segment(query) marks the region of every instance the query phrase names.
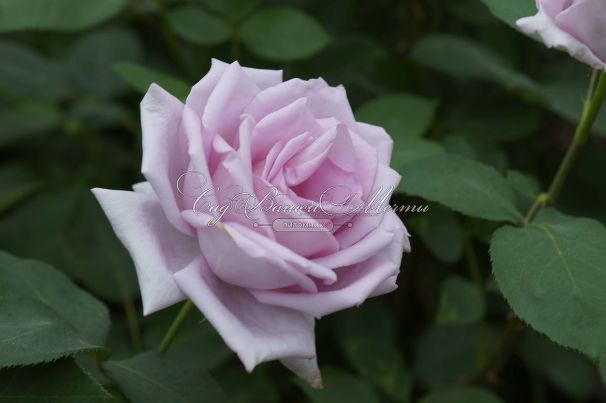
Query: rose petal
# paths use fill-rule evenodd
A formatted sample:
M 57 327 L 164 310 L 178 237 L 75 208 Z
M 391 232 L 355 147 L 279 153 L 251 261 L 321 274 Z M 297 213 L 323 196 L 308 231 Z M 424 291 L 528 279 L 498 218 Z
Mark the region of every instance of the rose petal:
M 187 152 L 189 159 L 189 164 L 187 170 L 181 173 L 179 180 L 178 189 L 181 194 L 183 209 L 203 209 L 203 206 L 215 206 L 218 204 L 214 185 L 208 167 L 208 157 L 209 153 L 203 143 L 205 132 L 199 115 L 194 112 L 187 104 L 183 110 L 183 130 L 187 140 Z
M 403 226 L 401 220 L 394 214 L 385 214 L 378 227 L 373 230 L 358 242 L 347 248 L 340 250 L 333 254 L 313 259 L 315 263 L 331 269 L 336 269 L 343 267 L 350 266 L 367 260 L 389 245 L 392 241 L 394 236 L 394 229 Z
M 379 162 L 389 166 L 391 158 L 394 143 L 392 139 L 383 128 L 376 126 L 360 122 L 358 121 L 356 133 L 362 138 L 371 146 L 375 148 L 377 152 Z
M 235 222 L 248 227 L 273 239 L 273 233 L 269 227 L 259 226 L 255 227 L 254 222 L 267 223 L 267 216 L 259 209 L 251 210 L 247 206 L 255 206 L 255 190 L 250 166 L 247 161 L 242 159 L 240 153 L 229 146 L 219 135 L 213 142 L 213 147 L 220 160 L 212 176 L 212 181 L 218 190 L 217 197 L 219 206 L 228 206 L 221 222 Z
M 564 9 L 571 0 L 551 0 L 545 1 L 541 0 L 537 0 L 536 3 L 538 7 L 543 9 L 550 17 L 554 18 L 559 13 L 564 10 Z
M 307 100 L 304 98 L 300 98 L 288 105 L 269 114 L 259 121 L 255 128 L 253 133 L 252 150 L 252 155 L 254 159 L 258 159 L 267 153 L 272 146 L 277 142 L 286 143 L 294 137 L 304 132 L 313 133 L 318 127 L 313 116 L 307 107 Z
M 342 170 L 349 173 L 354 173 L 356 162 L 354 146 L 348 128 L 342 124 L 337 126 L 337 134 L 328 156 L 333 164 Z
M 245 289 L 227 284 L 214 275 L 203 258 L 199 257 L 184 269 L 174 274 L 174 278 L 181 289 L 200 310 L 222 337 L 227 345 L 236 353 L 250 373 L 258 363 L 286 357 L 312 358 L 316 356 L 313 321 L 301 313 L 289 309 L 261 304 Z
M 314 79 L 306 81 L 298 79 L 292 79 L 264 90 L 257 94 L 251 102 L 246 108 L 245 112 L 251 115 L 258 121 L 269 114 L 290 104 L 300 98 L 305 98 L 309 101 L 307 105 L 311 112 L 317 119 L 328 118 L 334 118 L 352 128 L 355 126 L 355 120 L 349 104 L 345 90 L 342 86 L 336 87 L 331 87 L 323 79 Z
M 197 84 L 193 86 L 186 102 L 200 117 L 203 113 L 210 95 L 220 79 L 230 65 L 230 64 L 212 58 L 210 70 Z M 282 82 L 282 70 L 273 70 L 249 68 L 244 67 L 243 70 L 255 83 L 261 89 L 263 89 L 274 86 Z
M 200 252 L 196 239 L 183 234 L 174 228 L 167 220 L 157 199 L 144 193 L 124 191 L 119 191 L 94 188 L 93 192 L 108 218 L 116 234 L 129 252 L 135 264 L 143 301 L 144 314 L 147 315 L 183 300 L 184 296 L 174 282 L 171 274 L 187 266 Z
M 321 374 L 317 362 L 317 358 L 315 357 L 311 359 L 301 358 L 284 358 L 280 360 L 280 362 L 298 376 L 307 381 L 313 389 L 323 389 L 323 383 Z
M 284 174 L 287 184 L 292 187 L 299 185 L 311 177 L 325 161 L 329 154 L 337 136 L 337 127 L 333 127 L 322 134 L 306 146 L 300 149 L 298 153 L 288 160 L 284 165 Z
M 397 281 L 398 274 L 388 278 L 378 285 L 369 296 L 369 298 L 378 296 L 390 293 L 394 291 L 398 288 Z
M 244 109 L 260 90 L 253 79 L 249 76 L 237 62 L 233 62 L 225 71 L 212 91 L 205 106 L 202 116 L 202 121 L 205 128 L 211 134 L 217 133 L 224 138 L 228 144 L 233 145 L 237 134 L 240 123 L 240 117 L 243 113 Z
M 362 200 L 368 200 L 372 193 L 376 178 L 377 173 L 380 165 L 389 166 L 389 161 L 386 163 L 382 162 L 382 158 L 379 156 L 380 152 L 374 147 L 370 145 L 357 134 L 350 130 L 349 132 L 354 146 L 356 159 L 355 170 L 355 174 L 362 187 L 363 191 Z
M 335 283 L 328 285 L 319 285 L 319 293 L 311 294 L 303 292 L 297 293 L 268 290 L 250 290 L 261 303 L 285 307 L 298 310 L 318 318 L 331 313 L 359 305 L 375 292 L 383 284 L 386 279 L 390 279 L 398 273 L 404 248 L 406 235 L 403 225 L 394 228 L 392 241 L 387 247 L 366 261 L 344 268 L 338 269 L 338 278 Z M 386 216 L 392 214 L 396 214 L 390 211 Z
M 335 253 L 339 248 L 339 244 L 330 230 L 304 231 L 306 230 L 290 231 L 282 231 L 278 230 L 273 233 L 277 243 L 284 246 L 299 255 L 305 258 L 310 258 Z M 287 195 L 282 193 L 276 194 L 276 188 L 269 183 L 264 181 L 260 178 L 256 178 L 255 185 L 255 191 L 260 201 L 263 200 L 262 206 L 272 206 L 276 208 L 267 208 L 265 212 L 266 221 L 260 221 L 259 224 L 267 224 L 269 228 L 273 228 L 272 224 L 277 220 L 290 220 L 294 223 L 308 223 L 319 224 L 312 215 L 308 214 L 305 210 L 295 211 L 288 210 L 288 206 L 305 206 L 305 202 L 295 201 L 291 200 Z M 274 245 L 268 244 L 269 248 L 273 249 Z
M 142 173 L 153 188 L 160 201 L 168 219 L 176 228 L 187 234 L 193 234 L 193 230 L 181 219 L 180 212 L 183 208 L 181 197 L 177 192 L 176 185 L 178 178 L 186 171 L 188 162 L 184 157 L 187 153 L 187 142 L 182 129 L 182 118 L 183 104 L 177 99 L 156 84 L 152 84 L 141 103 L 141 114 L 143 145 Z
M 380 225 L 383 216 L 382 212 L 390 210 L 389 203 L 391 194 L 401 180 L 401 176 L 395 171 L 389 167 L 384 165 L 378 165 L 373 188 L 369 196 L 365 202 L 364 210 L 354 217 L 348 222 L 340 222 L 341 226 L 339 230 L 335 232 L 335 236 L 340 243 L 341 249 L 345 249 L 354 245 L 369 233 Z
M 546 46 L 565 49 L 570 55 L 578 60 L 587 64 L 596 69 L 606 70 L 606 62 L 599 59 L 589 47 L 581 42 L 571 34 L 558 27 L 555 20 L 548 14 L 545 1 L 539 1 L 539 11 L 535 16 L 527 17 L 518 20 L 516 24 L 523 32 L 529 35 L 536 33 L 541 37 Z
M 264 289 L 271 289 L 288 287 L 297 285 L 311 292 L 315 292 L 317 288 L 315 284 L 309 276 L 321 279 L 328 282 L 333 282 L 337 279 L 333 271 L 318 265 L 298 255 L 289 249 L 258 233 L 236 223 L 208 225 L 209 216 L 188 211 L 183 213 L 185 219 L 198 229 L 198 236 L 202 252 L 211 268 L 219 278 L 231 284 L 246 287 Z
M 282 169 L 287 162 L 292 159 L 294 155 L 311 142 L 313 142 L 313 137 L 307 132 L 305 132 L 289 140 L 280 151 L 276 157 L 272 162 L 268 169 L 264 171 L 262 178 L 271 182 L 278 175 L 283 173 Z
M 596 56 L 602 61 L 602 65 L 606 63 L 606 2 L 603 0 L 587 0 L 575 2 L 568 8 L 556 16 L 556 24 L 591 49 Z
M 134 192 L 145 194 L 154 198 L 158 201 L 157 196 L 154 191 L 153 188 L 150 183 L 145 181 L 146 182 L 140 182 L 132 185 L 132 188 Z

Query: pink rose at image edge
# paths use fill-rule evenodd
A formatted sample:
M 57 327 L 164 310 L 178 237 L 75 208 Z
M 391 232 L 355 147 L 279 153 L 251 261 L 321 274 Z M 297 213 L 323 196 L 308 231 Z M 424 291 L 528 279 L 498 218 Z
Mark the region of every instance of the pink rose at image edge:
M 380 215 L 359 214 L 349 218 L 351 225 L 324 232 L 278 232 L 267 226 L 259 226 L 239 212 L 229 210 L 215 226 L 207 225 L 214 216 L 192 210 L 192 200 L 178 192 L 175 184 L 183 173 L 195 171 L 210 179 L 212 189 L 224 189 L 234 184 L 245 191 L 258 195 L 267 184 L 278 187 L 293 204 L 303 204 L 321 189 L 344 185 L 359 192 L 362 200 L 367 200 L 377 188 L 396 187 L 402 177 L 389 166 L 393 144 L 391 137 L 381 128 L 355 121 L 343 87 L 330 87 L 323 79 L 282 81 L 282 71 L 243 68 L 236 62 L 228 64 L 213 59 L 210 71 L 192 89 L 184 104 L 157 85 L 151 85 L 141 104 L 143 144 L 142 172 L 147 181 L 133 186 L 133 191 L 93 189 L 115 232 L 130 253 L 136 268 L 146 315 L 189 298 L 237 354 L 249 373 L 258 363 L 277 359 L 314 387 L 322 387 L 322 381 L 316 358 L 314 327 L 316 318 L 360 304 L 368 298 L 395 290 L 403 252 L 410 249 L 406 227 L 392 210 Z M 267 223 L 284 216 L 258 212 L 256 218 Z M 220 192 L 210 192 L 209 197 L 219 204 L 224 195 Z
M 538 14 L 519 19 L 516 24 L 522 31 L 529 35 L 537 33 L 548 47 L 554 47 L 566 50 L 571 56 L 595 69 L 606 70 L 606 0 L 537 0 Z

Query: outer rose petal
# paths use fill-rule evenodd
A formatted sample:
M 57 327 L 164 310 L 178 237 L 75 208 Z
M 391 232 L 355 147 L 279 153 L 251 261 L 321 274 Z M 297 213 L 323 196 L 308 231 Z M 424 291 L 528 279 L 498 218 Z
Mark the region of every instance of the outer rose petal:
M 369 298 L 378 296 L 393 292 L 398 288 L 397 283 L 397 275 L 395 275 L 385 280 L 380 284 L 375 289 L 369 296 Z
M 219 224 L 212 226 L 208 226 L 208 216 L 187 211 L 183 213 L 184 218 L 198 230 L 198 236 L 202 253 L 215 275 L 224 281 L 237 286 L 261 289 L 270 289 L 287 287 L 297 285 L 313 293 L 317 290 L 316 285 L 310 277 L 318 278 L 330 283 L 334 282 L 337 277 L 333 271 L 312 262 L 293 252 L 289 249 L 247 228 L 236 223 Z
M 379 162 L 389 166 L 391 158 L 394 143 L 392 139 L 383 128 L 366 123 L 358 122 L 356 134 L 357 133 L 367 142 L 377 150 Z
M 314 259 L 314 262 L 331 269 L 336 269 L 363 262 L 369 259 L 379 251 L 383 250 L 393 241 L 394 233 L 394 221 L 387 217 L 387 219 L 383 218 L 379 226 L 356 243 L 349 247 L 332 254 Z M 345 228 L 344 231 L 350 230 Z
M 565 49 L 570 55 L 578 60 L 587 64 L 596 69 L 606 70 L 606 61 L 602 60 L 586 45 L 581 42 L 571 34 L 560 28 L 546 10 L 545 6 L 543 5 L 544 1 L 538 1 L 539 11 L 535 16 L 527 17 L 518 20 L 517 25 L 522 31 L 529 35 L 536 33 L 541 37 L 546 46 Z
M 556 22 L 559 27 L 567 31 L 581 42 L 587 45 L 598 58 L 604 63 L 606 62 L 606 3 L 602 0 L 582 0 L 575 2 L 556 17 Z
M 209 97 L 221 77 L 230 64 L 221 61 L 213 58 L 211 62 L 211 67 L 209 71 L 192 89 L 185 103 L 190 106 L 201 116 Z M 272 70 L 249 68 L 244 67 L 243 69 L 259 88 L 264 89 L 278 84 L 282 82 L 282 70 Z
M 215 190 L 208 167 L 207 150 L 204 149 L 203 143 L 204 131 L 200 117 L 187 105 L 184 106 L 182 119 L 184 136 L 186 136 L 189 161 L 187 172 L 182 172 L 178 189 L 182 194 L 182 206 L 186 209 L 191 209 L 201 195 L 204 195 L 204 200 L 212 205 L 217 205 Z
M 156 84 L 152 84 L 141 103 L 141 114 L 143 145 L 142 173 L 152 186 L 162 205 L 169 221 L 178 229 L 187 234 L 193 235 L 193 230 L 180 218 L 181 199 L 176 190 L 176 184 L 178 177 L 187 171 L 187 146 L 185 136 L 181 131 L 183 104 L 177 99 Z
M 146 182 L 140 182 L 132 185 L 132 187 L 133 191 L 150 196 L 157 200 L 157 197 L 150 183 L 145 181 Z
M 355 120 L 348 101 L 345 89 L 341 86 L 335 87 L 330 87 L 322 78 L 306 81 L 299 79 L 292 79 L 260 92 L 246 108 L 245 113 L 249 114 L 259 121 L 264 117 L 273 112 L 284 107 L 298 99 L 303 98 L 307 98 L 307 105 L 315 117 L 319 119 L 326 118 L 334 118 L 350 127 L 354 127 Z
M 383 219 L 382 215 L 375 213 L 383 208 L 389 208 L 388 204 L 388 200 L 382 200 L 388 191 L 397 187 L 400 182 L 401 176 L 396 171 L 385 165 L 378 165 L 373 188 L 370 193 L 370 200 L 366 200 L 366 209 L 375 214 L 359 214 L 353 217 L 351 221 L 351 227 L 347 227 L 343 226 L 335 235 L 339 242 L 343 250 L 353 246 L 369 233 L 378 227 Z
M 159 203 L 155 197 L 145 193 L 109 190 L 96 188 L 92 190 L 108 218 L 116 234 L 128 250 L 135 264 L 143 301 L 144 314 L 147 315 L 183 300 L 184 296 L 173 280 L 172 273 L 177 271 L 188 265 L 200 252 L 196 239 L 185 235 L 174 228 L 168 221 Z M 139 185 L 138 189 L 146 189 L 145 185 Z
M 319 318 L 328 314 L 354 306 L 358 306 L 377 291 L 385 291 L 385 280 L 391 281 L 399 271 L 401 260 L 407 241 L 406 232 L 395 212 L 388 212 L 384 219 L 393 225 L 393 236 L 391 244 L 366 261 L 347 267 L 335 269 L 338 274 L 337 282 L 329 285 L 322 286 L 316 294 L 258 290 L 251 290 L 254 296 L 262 303 L 292 308 Z
M 259 121 L 253 132 L 253 138 L 251 143 L 252 151 L 252 156 L 255 160 L 259 160 L 266 156 L 273 145 L 279 142 L 285 144 L 297 135 L 314 130 L 317 125 L 313 116 L 307 107 L 307 100 L 304 98 L 299 98 L 290 104 L 269 114 Z
M 202 115 L 202 121 L 205 128 L 213 135 L 217 133 L 223 137 L 228 144 L 233 145 L 233 141 L 237 136 L 237 130 L 240 124 L 240 117 L 245 107 L 255 96 L 261 90 L 254 81 L 237 62 L 233 62 L 225 71 L 210 94 Z
M 320 371 L 317 362 L 317 358 L 315 357 L 311 359 L 301 358 L 284 358 L 280 360 L 281 363 L 297 375 L 308 382 L 313 389 L 323 389 L 323 383 Z
M 228 346 L 235 351 L 249 372 L 259 363 L 285 357 L 292 357 L 312 359 L 316 356 L 314 336 L 314 322 L 312 318 L 291 309 L 261 304 L 246 289 L 229 285 L 217 278 L 209 268 L 204 258 L 200 256 L 184 269 L 176 273 L 174 277 L 179 286 L 218 331 Z

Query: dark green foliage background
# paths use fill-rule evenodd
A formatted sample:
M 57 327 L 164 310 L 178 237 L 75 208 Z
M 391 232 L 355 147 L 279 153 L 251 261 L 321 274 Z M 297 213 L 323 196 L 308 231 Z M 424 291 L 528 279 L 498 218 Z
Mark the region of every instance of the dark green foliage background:
M 590 76 L 590 69 L 512 29 L 515 18 L 534 12 L 533 0 L 486 0 L 507 23 L 495 18 L 481 0 L 0 0 L 0 251 L 46 263 L 29 262 L 0 254 L 0 400 L 10 402 L 303 402 L 358 403 L 389 402 L 460 403 L 523 402 L 606 402 L 606 392 L 598 368 L 599 353 L 591 354 L 596 344 L 541 327 L 550 337 L 591 357 L 554 343 L 515 318 L 493 277 L 488 244 L 500 222 L 518 223 L 538 193 L 547 187 L 570 141 Z M 285 79 L 323 77 L 332 85 L 344 84 L 358 119 L 386 127 L 395 139 L 393 165 L 404 177 L 394 203 L 416 205 L 430 203 L 429 212 L 401 214 L 412 235 L 413 253 L 404 256 L 398 291 L 317 322 L 317 345 L 326 389 L 314 392 L 278 363 L 262 364 L 250 375 L 198 313 L 192 315 L 167 354 L 153 353 L 180 307 L 142 318 L 134 267 L 89 191 L 92 187 L 125 189 L 142 180 L 139 171 L 141 156 L 138 102 L 153 80 L 180 98 L 206 73 L 212 57 L 253 67 L 284 69 Z M 606 118 L 602 113 L 557 205 L 561 212 L 606 222 Z M 492 247 L 497 277 L 509 269 L 507 243 L 524 246 L 523 229 L 505 228 L 495 237 L 506 242 Z M 594 231 L 598 248 L 606 243 L 602 225 L 575 220 L 564 237 Z M 509 278 L 497 279 L 508 296 L 526 297 L 534 291 Z M 82 302 L 78 316 L 97 311 L 80 324 L 64 309 L 66 295 Z M 42 320 L 53 326 L 39 337 L 25 338 L 17 326 L 39 326 Z M 540 239 L 540 228 L 560 219 L 556 212 L 545 211 L 531 232 Z M 525 273 L 529 259 L 511 261 L 511 271 Z M 532 301 L 517 313 L 527 320 L 535 314 Z M 592 283 L 591 263 L 578 272 Z M 76 288 L 70 281 L 94 296 L 108 308 Z M 26 347 L 12 343 L 16 336 Z M 602 255 L 594 257 L 603 268 Z

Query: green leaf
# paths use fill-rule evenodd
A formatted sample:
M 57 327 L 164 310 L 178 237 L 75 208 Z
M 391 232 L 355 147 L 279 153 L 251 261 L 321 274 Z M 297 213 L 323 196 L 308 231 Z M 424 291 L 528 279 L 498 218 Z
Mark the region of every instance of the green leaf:
M 69 93 L 69 89 L 65 76 L 59 66 L 49 61 L 35 51 L 21 44 L 5 41 L 0 41 L 0 94 L 19 99 L 28 100 L 55 101 L 64 99 Z
M 304 77 L 309 76 L 310 72 L 320 72 L 323 79 L 330 83 L 341 83 L 347 90 L 349 99 L 353 104 L 357 104 L 358 93 L 362 93 L 365 101 L 368 97 L 367 92 L 380 93 L 385 92 L 376 78 L 376 66 L 385 62 L 388 55 L 383 43 L 369 35 L 358 34 L 336 37 L 319 53 L 310 59 L 294 64 L 289 72 L 290 77 Z
M 126 4 L 128 0 L 26 0 L 3 0 L 0 4 L 0 32 L 7 32 L 34 29 L 47 30 L 70 31 L 82 30 L 98 24 L 112 17 L 120 12 Z
M 122 78 L 126 82 L 142 94 L 145 94 L 152 83 L 156 83 L 174 96 L 183 101 L 186 99 L 190 91 L 190 85 L 179 79 L 163 73 L 158 72 L 137 64 L 131 63 L 118 63 L 114 65 L 114 69 Z
M 566 349 L 552 342 L 545 337 L 535 332 L 527 332 L 524 336 L 521 348 L 525 360 L 532 369 L 538 372 L 572 400 L 579 401 L 588 401 L 592 396 L 597 386 L 597 379 L 592 362 L 584 356 L 574 351 Z
M 426 133 L 430 126 L 434 117 L 437 105 L 435 101 L 427 99 L 411 94 L 394 94 L 380 97 L 367 102 L 358 109 L 356 114 L 357 120 L 383 127 L 395 139 L 396 145 L 399 139 L 410 137 L 421 137 Z
M 484 324 L 475 324 L 473 325 L 445 325 L 432 327 L 423 334 L 415 349 L 416 357 L 414 371 L 417 378 L 424 386 L 431 388 L 459 382 L 482 371 L 492 355 L 496 352 L 500 337 L 496 329 Z
M 335 314 L 333 320 L 336 321 L 337 333 L 344 337 L 373 339 L 376 335 L 381 334 L 381 339 L 387 344 L 395 344 L 397 340 L 396 319 L 392 313 L 383 301 L 378 300 L 368 300 L 355 309 L 346 310 Z
M 13 143 L 27 139 L 42 134 L 56 128 L 60 125 L 62 117 L 61 112 L 55 105 L 47 103 L 22 103 L 13 108 L 3 108 L 0 112 L 0 127 L 2 127 L 0 134 L 0 147 L 4 147 Z
M 501 143 L 508 143 L 522 140 L 538 132 L 542 124 L 541 110 L 528 104 L 521 102 L 517 99 L 507 99 L 500 92 L 498 96 L 488 97 L 483 93 L 476 97 L 465 99 L 456 105 L 450 106 L 446 120 L 449 127 L 454 131 L 468 133 Z
M 207 370 L 215 369 L 235 354 L 226 346 L 220 336 L 198 310 L 189 314 L 169 349 L 165 354 L 172 362 L 180 362 L 183 368 L 192 365 L 196 368 Z M 154 347 L 160 344 L 170 326 L 181 309 L 181 305 L 175 305 L 143 318 L 143 327 L 145 331 L 145 342 L 148 347 Z
M 304 381 L 298 378 L 295 381 L 313 403 L 333 403 L 337 402 L 360 403 L 378 403 L 379 399 L 373 390 L 371 386 L 347 372 L 336 368 L 324 368 L 322 371 L 324 389 L 320 390 L 313 389 Z
M 419 160 L 429 157 L 446 153 L 444 147 L 439 143 L 429 140 L 413 138 L 404 138 L 396 140 L 392 154 L 391 167 L 404 176 L 407 165 Z
M 443 281 L 438 311 L 436 317 L 436 323 L 441 325 L 444 324 L 470 324 L 480 321 L 484 315 L 485 307 L 484 300 L 481 292 L 476 285 L 460 278 L 452 276 L 447 278 Z
M 540 184 L 536 178 L 515 170 L 509 170 L 506 174 L 506 178 L 516 193 L 529 199 L 534 199 L 541 191 Z
M 47 262 L 59 269 L 67 272 L 72 278 L 76 277 L 71 268 L 68 258 L 70 249 L 65 235 L 59 236 L 66 233 L 67 224 L 71 216 L 71 212 L 74 208 L 76 197 L 73 192 L 60 192 L 56 194 L 50 193 L 42 193 L 29 199 L 11 214 L 4 216 L 0 222 L 0 249 L 25 257 Z M 21 240 L 14 236 L 17 231 L 20 235 Z M 27 239 L 29 242 L 22 242 L 21 239 Z M 44 223 L 43 227 L 39 223 Z
M 462 133 L 452 133 L 445 136 L 441 141 L 448 152 L 459 155 L 463 157 L 490 165 L 501 171 L 505 170 L 508 165 L 508 159 L 505 150 L 498 145 L 490 138 L 485 136 Z
M 535 0 L 510 0 L 506 1 L 496 0 L 482 0 L 488 7 L 495 16 L 505 22 L 512 27 L 517 29 L 516 24 L 515 24 L 518 19 L 529 16 L 535 15 L 537 11 Z
M 535 329 L 561 345 L 577 349 L 595 360 L 606 352 L 606 340 L 604 336 L 606 329 L 606 307 L 604 289 L 606 285 L 606 230 L 602 224 L 592 219 L 567 217 L 550 208 L 540 212 L 526 228 L 503 227 L 494 234 L 490 249 L 494 273 L 499 287 L 516 314 Z
M 245 46 L 258 57 L 277 62 L 288 62 L 308 58 L 322 50 L 330 42 L 330 37 L 324 29 L 315 19 L 298 9 L 284 6 L 274 6 L 257 12 L 245 21 L 240 28 L 240 36 Z
M 598 364 L 599 374 L 602 381 L 602 382 L 606 382 L 606 357 L 603 357 L 599 362 Z
M 180 362 L 174 362 L 155 352 L 147 352 L 123 361 L 109 361 L 104 364 L 107 373 L 114 381 L 125 395 L 134 403 L 161 403 L 172 402 L 176 403 L 195 402 L 225 402 L 226 398 L 222 390 L 211 376 L 203 370 L 183 369 Z
M 538 92 L 538 86 L 529 78 L 517 72 L 499 55 L 481 44 L 466 38 L 443 34 L 427 35 L 417 43 L 412 52 L 412 59 L 424 65 L 446 74 L 461 78 L 489 80 L 504 85 L 509 89 L 514 89 Z
M 367 301 L 357 309 L 343 312 L 336 315 L 336 332 L 340 346 L 346 358 L 359 373 L 392 399 L 398 402 L 406 402 L 410 401 L 413 383 L 412 374 L 403 359 L 403 353 L 398 350 L 396 342 L 397 338 L 395 326 L 396 322 L 388 307 L 379 301 Z M 381 343 L 376 342 L 381 339 Z
M 111 397 L 108 392 L 71 359 L 63 359 L 56 362 L 33 366 L 4 369 L 0 369 L 0 400 L 17 403 L 36 402 L 58 403 L 73 402 L 96 402 L 105 400 Z
M 450 13 L 458 19 L 476 25 L 481 25 L 483 26 L 494 23 L 494 18 L 486 6 L 476 0 L 457 0 L 446 3 Z
M 267 366 L 260 366 L 254 370 L 254 375 L 248 374 L 242 367 L 240 362 L 235 362 L 230 365 L 222 367 L 219 371 L 217 375 L 218 380 L 232 403 L 249 403 L 253 402 L 276 403 L 280 403 L 281 401 L 278 391 L 278 384 Z
M 233 352 L 227 347 L 221 338 L 214 329 L 207 321 L 199 324 L 197 328 L 185 333 L 175 341 L 173 345 L 166 355 L 175 362 L 180 362 L 182 367 L 187 368 L 193 365 L 197 368 L 208 370 L 214 369 L 224 362 L 229 358 L 233 356 Z
M 11 207 L 22 200 L 40 187 L 40 182 L 36 179 L 27 171 L 20 166 L 12 165 L 0 167 L 0 213 Z
M 105 345 L 112 351 L 111 359 L 118 360 L 129 358 L 135 353 L 135 349 L 140 347 L 139 342 L 134 340 L 131 328 L 129 325 L 127 315 L 113 315 L 111 326 Z M 136 315 L 139 329 L 140 331 L 142 318 L 141 318 L 136 311 Z M 136 342 L 138 346 L 134 346 Z
M 173 31 L 183 39 L 195 44 L 205 46 L 220 44 L 228 40 L 230 35 L 230 30 L 229 26 L 225 21 L 206 12 L 202 8 L 191 5 L 186 5 L 172 10 L 168 16 L 169 23 Z
M 67 66 L 74 84 L 81 90 L 101 98 L 108 98 L 119 95 L 124 91 L 125 87 L 124 83 L 111 68 L 115 62 L 127 62 L 139 60 L 142 52 L 140 41 L 130 30 L 110 28 L 89 33 L 80 37 L 70 49 L 67 59 Z
M 476 162 L 453 155 L 445 154 L 419 160 L 407 166 L 405 170 L 406 174 L 399 188 L 410 195 L 423 197 L 428 200 L 438 202 L 454 210 L 470 216 L 489 220 L 518 222 L 522 218 L 515 206 L 515 197 L 514 193 L 503 176 L 493 168 Z
M 13 213 L 0 220 L 0 248 L 22 256 L 37 259 L 51 263 L 57 268 L 64 271 L 74 279 L 82 283 L 94 294 L 111 301 L 121 301 L 138 296 L 138 286 L 133 263 L 125 249 L 116 237 L 100 207 L 88 189 L 72 188 L 50 193 L 43 193 L 29 200 Z M 15 237 L 14 233 L 19 233 L 20 237 Z
M 105 306 L 97 300 L 71 283 L 68 278 L 48 265 L 40 262 L 20 259 L 6 253 L 0 252 L 0 338 L 0 367 L 40 363 L 86 351 L 95 351 L 107 356 L 107 352 L 101 346 L 104 342 L 109 326 L 109 315 Z
M 432 205 L 427 213 L 414 217 L 409 221 L 411 226 L 420 237 L 426 248 L 439 260 L 446 263 L 453 263 L 457 261 L 461 258 L 463 251 L 464 232 L 460 222 L 456 215 L 450 210 L 439 205 Z M 406 175 L 406 170 L 403 174 Z
M 202 0 L 210 10 L 231 21 L 236 22 L 254 10 L 259 3 L 259 0 Z
M 69 122 L 77 129 L 104 129 L 110 127 L 122 126 L 138 130 L 138 123 L 132 115 L 130 109 L 123 105 L 98 99 L 86 99 L 72 106 L 68 112 Z
M 422 399 L 419 403 L 503 403 L 503 400 L 492 392 L 490 390 L 474 386 L 467 386 L 459 385 L 438 390 L 433 392 Z

